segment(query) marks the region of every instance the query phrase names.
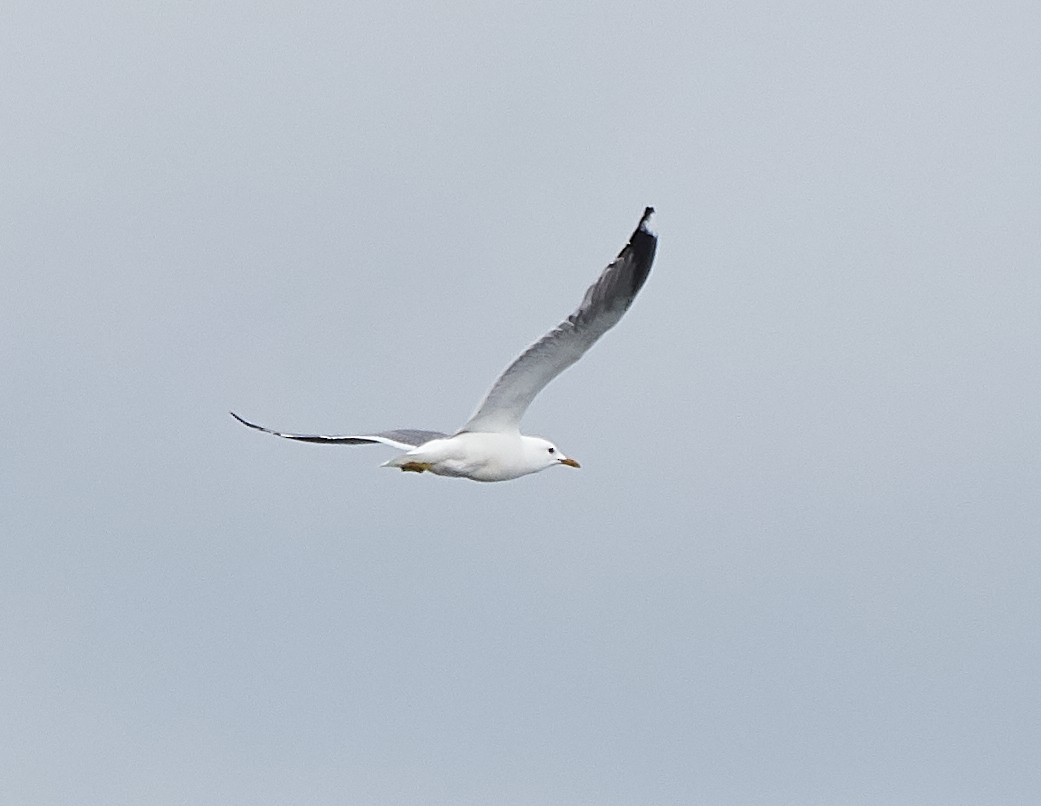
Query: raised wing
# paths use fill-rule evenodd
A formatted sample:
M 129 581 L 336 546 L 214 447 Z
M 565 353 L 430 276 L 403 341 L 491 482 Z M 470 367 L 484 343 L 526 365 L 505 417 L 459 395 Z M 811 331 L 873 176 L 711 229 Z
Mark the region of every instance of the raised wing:
M 408 450 L 434 439 L 443 438 L 448 436 L 440 432 L 412 429 L 400 429 L 365 435 L 334 436 L 295 434 L 278 432 L 253 423 L 246 420 L 233 412 L 229 412 L 237 421 L 248 427 L 273 435 L 293 440 L 325 444 L 343 444 L 352 445 L 381 443 L 404 450 Z
M 594 284 L 590 286 L 577 310 L 553 330 L 532 345 L 511 364 L 497 380 L 469 421 L 462 427 L 461 431 L 493 432 L 518 430 L 522 416 L 536 395 L 554 378 L 578 360 L 599 338 L 619 321 L 647 279 L 656 251 L 657 237 L 647 229 L 647 221 L 655 210 L 647 207 L 628 243 L 613 262 L 608 265 Z

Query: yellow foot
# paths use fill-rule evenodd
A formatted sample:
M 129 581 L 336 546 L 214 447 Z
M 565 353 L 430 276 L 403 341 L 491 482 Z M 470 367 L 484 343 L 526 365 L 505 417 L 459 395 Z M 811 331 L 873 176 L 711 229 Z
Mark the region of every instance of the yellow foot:
M 412 472 L 421 473 L 430 469 L 432 465 L 431 463 L 410 461 L 401 465 L 400 468 L 403 472 Z

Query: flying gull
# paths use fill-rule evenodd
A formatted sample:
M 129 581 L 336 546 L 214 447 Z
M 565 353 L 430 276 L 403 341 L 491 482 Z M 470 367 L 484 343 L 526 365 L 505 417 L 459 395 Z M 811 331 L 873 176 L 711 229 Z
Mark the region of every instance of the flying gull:
M 606 332 L 621 319 L 648 277 L 656 250 L 657 236 L 646 228 L 654 209 L 647 207 L 628 243 L 586 292 L 578 308 L 567 319 L 524 351 L 497 379 L 470 420 L 452 435 L 428 430 L 404 429 L 367 434 L 336 436 L 282 433 L 254 424 L 231 412 L 232 417 L 248 427 L 288 439 L 325 444 L 385 444 L 405 452 L 381 466 L 421 473 L 427 471 L 437 475 L 467 478 L 482 482 L 505 481 L 560 465 L 578 468 L 580 463 L 566 456 L 552 443 L 539 437 L 521 435 L 519 428 L 522 417 L 535 396 L 554 378 L 577 361 Z

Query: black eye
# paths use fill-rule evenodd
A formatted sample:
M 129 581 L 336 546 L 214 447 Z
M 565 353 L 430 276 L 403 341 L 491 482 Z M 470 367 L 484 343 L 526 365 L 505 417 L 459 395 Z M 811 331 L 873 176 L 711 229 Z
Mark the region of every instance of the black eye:
M 555 448 L 553 447 L 549 447 L 547 451 L 551 454 L 555 453 Z

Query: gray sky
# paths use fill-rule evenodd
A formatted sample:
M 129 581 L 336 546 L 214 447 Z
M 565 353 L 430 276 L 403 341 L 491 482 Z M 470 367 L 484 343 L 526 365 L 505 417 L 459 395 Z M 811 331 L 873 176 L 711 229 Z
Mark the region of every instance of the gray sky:
M 0 259 L 2 263 L 0 527 L 0 801 L 31 804 L 922 804 L 1037 803 L 1041 752 L 1041 495 L 1041 226 L 1041 6 L 1035 3 L 714 3 L 336 4 L 69 4 L 14 1 L 0 11 Z M 525 430 L 552 439 L 584 465 L 491 486 L 376 469 L 391 451 L 292 444 L 248 431 L 227 417 L 228 408 L 273 427 L 306 431 L 459 426 L 509 359 L 567 314 L 649 205 L 662 243 L 648 284 L 623 323 L 537 399 Z

